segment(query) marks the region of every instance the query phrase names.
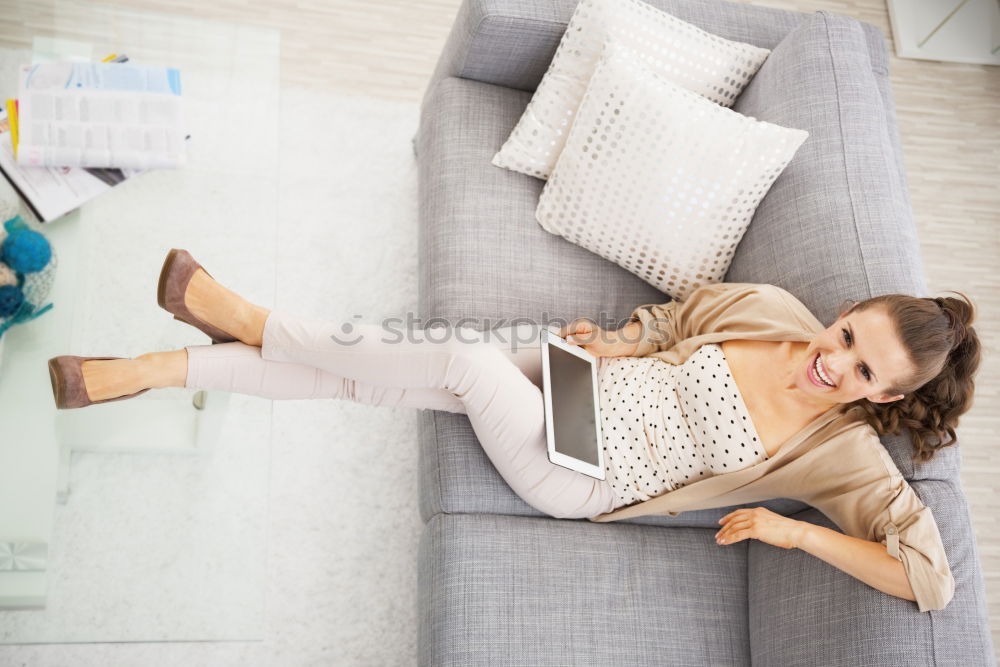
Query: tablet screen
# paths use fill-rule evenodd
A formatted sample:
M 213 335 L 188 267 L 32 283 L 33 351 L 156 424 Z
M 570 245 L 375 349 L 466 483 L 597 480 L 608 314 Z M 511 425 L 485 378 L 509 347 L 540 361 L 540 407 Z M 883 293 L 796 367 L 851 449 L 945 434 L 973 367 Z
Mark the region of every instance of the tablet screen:
M 598 453 L 601 444 L 597 442 L 594 397 L 594 388 L 591 363 L 550 344 L 548 348 L 551 385 L 552 419 L 552 428 L 555 438 L 555 451 L 596 466 L 599 464 Z

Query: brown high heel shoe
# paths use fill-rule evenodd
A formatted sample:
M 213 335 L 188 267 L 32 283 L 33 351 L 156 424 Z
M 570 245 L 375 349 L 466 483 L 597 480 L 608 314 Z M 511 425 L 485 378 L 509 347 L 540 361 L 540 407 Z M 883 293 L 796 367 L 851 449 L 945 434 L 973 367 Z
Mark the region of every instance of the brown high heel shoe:
M 199 269 L 205 270 L 185 249 L 171 249 L 166 256 L 159 278 L 157 290 L 158 305 L 171 313 L 175 319 L 196 327 L 208 335 L 214 343 L 236 342 L 237 338 L 195 317 L 185 305 L 184 294 L 193 274 Z
M 91 401 L 86 390 L 81 368 L 82 363 L 89 360 L 100 360 L 123 359 L 119 357 L 85 357 L 65 355 L 49 359 L 48 366 L 54 399 L 58 409 L 67 409 L 85 407 L 89 405 L 127 399 L 137 396 L 148 391 L 148 388 L 123 396 L 106 399 Z

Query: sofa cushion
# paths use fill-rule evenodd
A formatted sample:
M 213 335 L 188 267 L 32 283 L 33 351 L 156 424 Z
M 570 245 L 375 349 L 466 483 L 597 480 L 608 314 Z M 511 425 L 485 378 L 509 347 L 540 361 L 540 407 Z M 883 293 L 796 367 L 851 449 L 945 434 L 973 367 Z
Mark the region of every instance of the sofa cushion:
M 424 527 L 418 553 L 419 665 L 622 665 L 627 664 L 750 665 L 746 588 L 746 543 L 722 548 L 715 543 L 712 529 L 680 528 L 656 531 L 637 526 L 489 515 L 437 515 Z
M 548 233 L 537 224 L 534 214 L 545 181 L 490 165 L 490 159 L 522 113 L 531 94 L 458 78 L 442 79 L 421 116 L 419 147 L 420 228 L 418 236 L 419 276 L 419 308 L 421 317 L 492 319 L 523 317 L 537 322 L 551 318 L 597 317 L 603 313 L 608 322 L 624 323 L 637 303 L 669 300 L 665 295 L 624 269 L 560 237 Z
M 606 40 L 558 160 L 541 195 L 535 217 L 544 229 L 567 239 L 631 271 L 666 294 L 683 301 L 700 286 L 721 282 L 757 205 L 807 137 L 807 132 L 746 117 L 672 82 L 612 37 Z
M 652 70 L 661 78 L 725 107 L 729 107 L 766 58 L 770 51 L 748 44 L 727 40 L 660 10 L 644 0 L 580 0 L 572 15 L 552 61 L 513 132 L 492 160 L 492 164 L 541 178 L 548 178 L 559 158 L 606 41 L 611 40 Z
M 968 506 L 961 489 L 949 481 L 928 481 L 912 482 L 912 487 L 933 513 L 956 580 L 955 596 L 945 609 L 915 614 L 917 604 L 879 591 L 818 558 L 799 550 L 786 550 L 755 540 L 750 542 L 748 556 L 748 593 L 751 651 L 755 665 L 770 666 L 951 664 L 951 657 L 960 655 L 962 664 L 991 664 L 992 656 L 983 581 Z M 840 531 L 826 516 L 811 507 L 791 517 Z M 807 644 L 798 640 L 808 636 Z

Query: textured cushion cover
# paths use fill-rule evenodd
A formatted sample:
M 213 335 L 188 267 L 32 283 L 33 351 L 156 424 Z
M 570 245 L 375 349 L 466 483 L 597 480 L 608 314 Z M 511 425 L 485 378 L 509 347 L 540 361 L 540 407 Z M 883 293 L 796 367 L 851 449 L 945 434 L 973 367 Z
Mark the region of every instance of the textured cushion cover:
M 536 218 L 545 230 L 560 235 L 629 270 L 672 297 L 684 299 L 699 286 L 721 281 L 758 203 L 808 135 L 803 131 L 758 121 L 711 102 L 675 84 L 648 67 L 615 39 L 609 39 L 590 81 L 566 145 L 540 197 Z
M 418 592 L 420 664 L 429 666 L 508 665 L 542 666 L 596 665 L 750 665 L 746 594 L 746 543 L 720 548 L 713 539 L 714 530 L 697 528 L 652 529 L 638 526 L 489 515 L 437 515 L 427 524 L 419 546 Z
M 914 603 L 881 592 L 804 551 L 782 549 L 753 539 L 748 545 L 748 605 L 757 612 L 750 615 L 751 651 L 754 665 L 781 667 L 828 665 L 917 665 L 934 664 L 993 665 L 982 574 L 975 565 L 979 561 L 968 505 L 959 487 L 948 481 L 924 481 L 910 484 L 923 501 L 932 510 L 956 580 L 956 595 L 945 609 L 916 614 Z M 813 507 L 791 517 L 840 531 L 828 518 Z M 791 641 L 795 637 L 809 637 L 809 642 Z
M 612 37 L 666 79 L 722 105 L 730 106 L 767 56 L 768 50 L 743 43 L 731 41 L 705 31 L 641 0 L 579 0 L 550 66 L 514 130 L 499 152 L 493 157 L 492 164 L 544 179 L 549 176 L 561 152 L 606 38 Z

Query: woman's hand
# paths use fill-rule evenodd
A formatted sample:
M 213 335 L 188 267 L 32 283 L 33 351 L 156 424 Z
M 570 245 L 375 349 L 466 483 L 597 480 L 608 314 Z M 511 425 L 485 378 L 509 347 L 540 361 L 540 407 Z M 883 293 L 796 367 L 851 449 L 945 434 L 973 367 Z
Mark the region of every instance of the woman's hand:
M 568 342 L 584 349 L 596 357 L 614 357 L 629 356 L 637 349 L 641 330 L 641 323 L 637 322 L 630 323 L 618 331 L 609 331 L 600 329 L 591 320 L 580 318 L 559 329 L 559 335 Z
M 763 507 L 736 510 L 722 517 L 719 522 L 723 527 L 716 535 L 717 543 L 722 544 L 731 544 L 747 538 L 753 538 L 784 549 L 798 548 L 805 523 L 775 513 Z

